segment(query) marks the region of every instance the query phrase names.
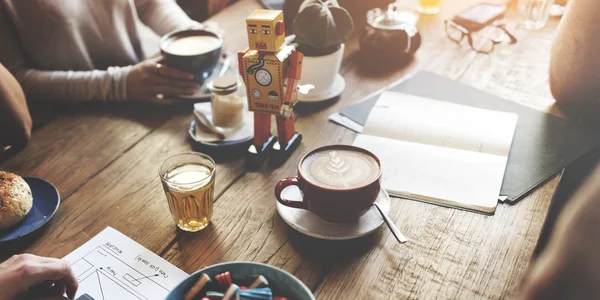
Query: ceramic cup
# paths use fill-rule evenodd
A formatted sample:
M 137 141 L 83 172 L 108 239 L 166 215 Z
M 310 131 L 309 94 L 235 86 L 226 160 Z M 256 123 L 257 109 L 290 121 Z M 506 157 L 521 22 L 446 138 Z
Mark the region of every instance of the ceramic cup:
M 304 98 L 323 100 L 326 100 L 331 97 L 332 89 L 335 93 L 335 80 L 338 75 L 342 61 L 345 47 L 342 43 L 336 52 L 327 55 L 319 56 L 305 56 L 303 60 L 302 77 L 299 81 L 299 85 L 312 84 L 314 87 L 307 95 L 299 94 L 299 99 L 302 101 L 312 101 Z
M 202 83 L 209 77 L 216 66 L 220 58 L 223 44 L 223 39 L 213 32 L 205 30 L 193 30 L 189 30 L 175 31 L 164 36 L 161 40 L 160 44 L 161 52 L 164 58 L 164 64 L 171 67 L 194 74 L 194 79 L 199 82 Z M 182 43 L 183 39 L 190 37 L 198 37 L 207 39 L 206 44 L 201 41 L 187 40 Z M 175 46 L 178 41 L 180 44 Z M 206 45 L 207 49 L 203 49 Z
M 349 145 L 329 145 L 314 150 L 305 155 L 298 164 L 298 176 L 282 179 L 275 185 L 275 194 L 277 201 L 283 205 L 294 208 L 309 210 L 324 220 L 337 223 L 350 222 L 356 220 L 368 211 L 377 198 L 381 188 L 381 176 L 382 172 L 381 163 L 378 157 L 365 149 Z M 296 186 L 302 191 L 302 201 L 295 201 L 282 198 L 281 193 L 287 186 Z

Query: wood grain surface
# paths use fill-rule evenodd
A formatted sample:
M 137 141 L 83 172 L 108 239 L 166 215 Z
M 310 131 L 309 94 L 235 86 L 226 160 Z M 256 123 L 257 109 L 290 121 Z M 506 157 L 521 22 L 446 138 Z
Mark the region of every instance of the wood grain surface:
M 136 106 L 107 106 L 64 114 L 35 133 L 30 147 L 1 164 L 0 168 L 23 174 L 43 177 L 58 185 L 64 203 L 52 222 L 32 238 L 0 249 L 0 260 L 20 251 L 62 258 L 107 226 L 112 226 L 187 272 L 192 272 L 205 266 L 223 261 L 246 260 L 267 263 L 287 270 L 305 282 L 318 299 L 505 299 L 514 297 L 531 257 L 560 178 L 556 176 L 515 205 L 500 204 L 493 217 L 412 201 L 393 198 L 390 216 L 410 241 L 399 245 L 384 226 L 368 236 L 352 241 L 324 241 L 302 235 L 289 228 L 277 214 L 273 188 L 278 179 L 296 175 L 297 161 L 309 150 L 327 144 L 352 142 L 355 136 L 353 132 L 328 121 L 328 115 L 399 79 L 421 70 L 432 71 L 519 103 L 560 115 L 560 110 L 554 108 L 547 84 L 549 49 L 557 22 L 553 19 L 547 27 L 539 31 L 516 29 L 516 19 L 512 14 L 507 17 L 508 26 L 520 40 L 516 45 L 500 45 L 493 54 L 483 55 L 470 51 L 467 44 L 454 44 L 444 34 L 443 21 L 478 0 L 445 1 L 441 15 L 420 17 L 419 28 L 423 36 L 423 44 L 414 60 L 403 68 L 376 67 L 358 48 L 357 36 L 362 29 L 359 21 L 352 39 L 348 40 L 341 72 L 348 84 L 341 97 L 320 104 L 298 104 L 297 109 L 297 128 L 304 136 L 302 144 L 285 164 L 278 167 L 267 164 L 257 172 L 246 172 L 243 160 L 233 157 L 218 162 L 214 214 L 211 226 L 198 233 L 184 233 L 177 230 L 169 212 L 157 172 L 158 167 L 169 155 L 193 149 L 185 131 L 192 117 L 190 105 L 153 109 Z M 246 46 L 245 17 L 260 5 L 255 0 L 239 1 L 213 18 L 223 29 L 227 38 L 226 48 L 233 52 Z M 403 5 L 415 7 L 416 1 L 404 1 Z

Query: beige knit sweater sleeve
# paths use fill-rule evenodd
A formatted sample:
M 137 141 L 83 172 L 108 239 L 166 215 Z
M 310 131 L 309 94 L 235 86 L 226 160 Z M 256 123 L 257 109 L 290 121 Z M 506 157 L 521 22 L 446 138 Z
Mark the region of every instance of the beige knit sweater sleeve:
M 22 86 L 28 101 L 48 101 L 77 102 L 98 100 L 103 101 L 122 101 L 127 100 L 127 76 L 131 66 L 116 66 L 110 67 L 105 70 L 73 71 L 39 70 L 29 64 L 20 43 L 16 28 L 4 7 L 0 4 L 0 61 L 17 79 Z M 201 27 L 202 25 L 190 19 L 173 0 L 134 0 L 135 5 L 140 19 L 160 36 L 174 30 L 185 28 Z
M 73 101 L 102 100 L 106 101 L 115 100 L 122 100 L 126 98 L 125 79 L 128 68 L 117 67 L 106 70 L 80 71 L 52 71 L 40 70 L 30 67 L 24 55 L 24 51 L 21 47 L 16 29 L 4 7 L 0 4 L 0 60 L 17 79 L 21 85 L 28 100 L 39 101 Z
M 178 5 L 172 0 L 135 0 L 135 4 L 141 21 L 149 27 L 156 33 L 161 36 L 173 31 L 182 29 L 203 28 L 203 25 L 189 18 L 179 5 Z

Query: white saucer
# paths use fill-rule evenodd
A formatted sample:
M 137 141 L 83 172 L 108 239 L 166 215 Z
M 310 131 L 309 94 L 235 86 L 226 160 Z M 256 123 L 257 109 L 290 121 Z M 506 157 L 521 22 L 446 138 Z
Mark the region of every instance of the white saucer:
M 192 139 L 196 142 L 209 146 L 231 146 L 245 143 L 253 139 L 254 127 L 254 115 L 246 110 L 243 124 L 239 129 L 223 132 L 225 139 L 221 141 L 217 136 L 204 126 L 197 124 L 195 120 L 192 120 L 188 131 Z M 204 115 L 208 121 L 212 123 L 212 110 L 210 102 L 206 102 L 202 103 L 194 103 L 194 109 Z
M 358 238 L 368 234 L 374 231 L 384 223 L 383 219 L 377 210 L 373 207 L 356 221 L 351 223 L 332 223 L 323 220 L 311 212 L 303 209 L 296 209 L 285 206 L 277 202 L 277 208 L 278 212 L 284 221 L 292 228 L 306 235 L 320 239 L 333 240 L 345 240 Z M 385 190 L 381 189 L 380 193 L 376 201 L 385 213 L 389 213 L 391 204 L 389 196 Z M 301 196 L 298 188 L 294 186 L 285 188 L 281 195 L 291 200 L 299 200 Z
M 300 94 L 299 92 L 298 99 L 301 102 L 319 102 L 327 100 L 341 95 L 344 90 L 346 85 L 345 80 L 340 74 L 337 74 L 335 78 L 332 86 L 329 90 L 319 93 L 315 93 L 311 91 L 307 94 Z

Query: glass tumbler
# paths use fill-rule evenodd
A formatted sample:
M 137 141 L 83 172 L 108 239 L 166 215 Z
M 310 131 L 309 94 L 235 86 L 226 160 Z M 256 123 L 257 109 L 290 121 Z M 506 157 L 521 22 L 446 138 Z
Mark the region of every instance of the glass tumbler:
M 213 159 L 207 155 L 201 153 L 191 152 L 187 152 L 174 155 L 165 160 L 159 169 L 159 174 L 172 216 L 178 227 L 184 231 L 195 232 L 202 230 L 208 226 L 212 217 L 216 165 Z
M 551 10 L 554 0 L 519 0 L 517 8 L 522 20 L 520 26 L 527 29 L 541 29 L 547 24 Z
M 440 12 L 441 4 L 441 0 L 419 0 L 419 4 L 417 7 L 417 11 L 422 14 L 432 15 Z

